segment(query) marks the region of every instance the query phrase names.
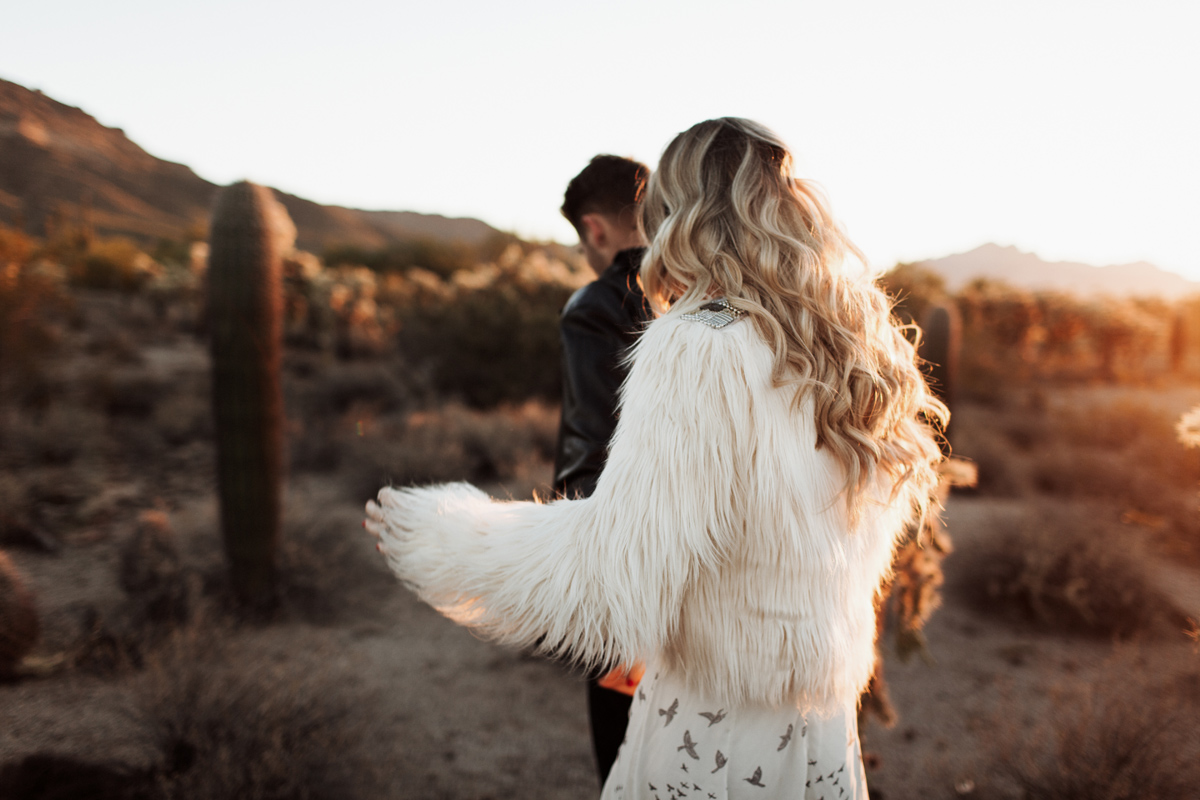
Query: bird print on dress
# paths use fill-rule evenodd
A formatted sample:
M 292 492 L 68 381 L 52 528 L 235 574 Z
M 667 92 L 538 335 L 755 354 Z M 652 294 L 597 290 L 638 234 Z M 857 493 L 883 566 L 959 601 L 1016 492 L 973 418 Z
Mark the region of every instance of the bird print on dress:
M 700 758 L 696 751 L 696 744 L 691 737 L 690 730 L 685 730 L 683 741 L 683 745 L 676 748 L 676 751 L 685 751 L 689 756 L 695 760 L 699 760 Z
M 769 797 L 774 792 L 817 800 L 865 800 L 865 790 L 855 766 L 855 749 L 840 750 L 841 740 L 853 733 L 835 724 L 825 728 L 822 720 L 809 720 L 801 714 L 779 715 L 747 736 L 739 710 L 709 705 L 712 701 L 698 702 L 678 688 L 647 681 L 635 689 L 634 721 L 641 725 L 627 738 L 630 743 L 646 740 L 653 757 L 639 771 L 641 792 L 618 792 L 610 785 L 602 800 L 701 800 L 725 800 L 745 794 L 744 800 Z M 677 719 L 686 720 L 673 733 L 666 730 Z M 744 783 L 757 789 L 769 789 L 761 793 L 736 787 Z M 808 727 L 813 727 L 814 739 L 807 738 Z M 775 754 L 767 759 L 773 741 Z
M 787 747 L 791 740 L 794 728 L 795 725 L 789 724 L 786 733 L 780 737 L 781 741 L 777 748 L 777 752 L 781 751 Z

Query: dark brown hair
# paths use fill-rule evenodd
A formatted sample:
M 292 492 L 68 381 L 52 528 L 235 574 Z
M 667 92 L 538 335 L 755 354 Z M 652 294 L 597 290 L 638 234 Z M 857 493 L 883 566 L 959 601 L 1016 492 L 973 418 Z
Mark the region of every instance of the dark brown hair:
M 649 173 L 647 166 L 632 159 L 604 154 L 593 157 L 587 166 L 569 182 L 560 211 L 582 237 L 581 218 L 587 213 L 601 213 L 611 215 L 631 227 L 636 223 L 637 208 L 643 196 Z

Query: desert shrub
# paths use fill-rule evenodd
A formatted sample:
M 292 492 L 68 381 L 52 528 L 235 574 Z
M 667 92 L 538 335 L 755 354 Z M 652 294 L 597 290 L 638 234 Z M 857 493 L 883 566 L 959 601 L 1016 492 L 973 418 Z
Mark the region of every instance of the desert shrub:
M 110 440 L 109 452 L 117 452 L 126 463 L 147 464 L 161 466 L 171 449 L 160 430 L 149 420 L 138 416 L 120 415 L 110 419 L 107 428 Z M 150 482 L 156 484 L 166 477 L 155 470 L 144 477 Z
M 70 465 L 82 456 L 100 453 L 104 446 L 105 417 L 92 409 L 83 407 L 64 399 L 52 402 L 40 414 L 13 409 L 10 417 L 0 423 L 0 437 L 3 441 L 3 449 L 0 455 L 0 465 L 16 468 L 38 465 Z
M 1200 732 L 1195 697 L 1181 696 L 1177 680 L 1161 675 L 1161 670 L 1151 669 L 1145 658 L 1122 653 L 1108 662 L 1099 676 L 1089 681 L 1074 681 L 1052 694 L 1049 711 L 1032 730 L 1010 731 L 1011 740 L 997 750 L 996 771 L 1030 800 L 1183 800 L 1195 797 L 1200 781 Z
M 160 266 L 131 240 L 121 237 L 93 241 L 71 274 L 71 283 L 82 288 L 112 290 L 131 291 L 139 289 L 161 270 Z
M 286 279 L 287 341 L 293 346 L 334 354 L 342 359 L 372 358 L 398 352 L 405 366 L 404 382 L 477 407 L 517 402 L 533 397 L 555 398 L 559 390 L 558 316 L 569 294 L 585 281 L 582 272 L 556 256 L 552 247 L 530 250 L 516 243 L 507 245 L 492 264 L 470 260 L 433 270 L 426 265 L 388 266 L 354 254 L 329 254 L 331 268 L 324 268 L 315 258 L 294 254 Z M 374 269 L 353 265 L 365 262 Z
M 953 437 L 955 454 L 976 463 L 978 473 L 977 486 L 965 491 L 996 497 L 1021 497 L 1030 490 L 1025 458 L 1001 432 L 982 428 L 967 435 Z
M 1032 491 L 1065 498 L 1088 498 L 1115 510 L 1115 514 L 1130 511 L 1159 518 L 1154 526 L 1183 532 L 1195 515 L 1191 500 L 1200 481 L 1200 459 L 1176 442 L 1172 414 L 1152 404 L 1123 399 L 1107 402 L 1070 400 L 1053 403 L 1018 399 L 1005 408 L 967 405 L 953 420 L 950 432 L 956 453 L 979 464 L 979 494 L 998 496 L 1022 496 Z
M 366 609 L 377 609 L 382 597 L 397 589 L 397 583 L 362 532 L 360 512 L 357 507 L 328 508 L 313 498 L 293 492 L 288 497 L 280 556 L 279 582 L 282 618 L 296 618 L 322 624 L 332 623 L 350 616 L 360 620 Z
M 409 308 L 399 335 L 400 350 L 414 365 L 428 365 L 435 390 L 444 396 L 455 397 L 475 407 L 484 408 L 504 402 L 517 402 L 530 397 L 555 398 L 560 391 L 560 351 L 558 324 L 560 311 L 570 294 L 571 288 L 553 284 L 534 284 L 502 279 L 488 286 L 460 288 L 440 303 L 432 299 Z
M 943 301 L 947 296 L 944 277 L 918 263 L 900 263 L 879 278 L 879 286 L 895 301 L 894 312 L 897 318 L 904 324 L 910 324 L 922 318 L 926 309 L 933 303 Z
M 312 653 L 303 663 L 283 661 L 279 654 L 256 650 L 218 627 L 200 624 L 181 630 L 147 660 L 147 667 L 137 686 L 135 718 L 148 728 L 161 756 L 155 775 L 153 796 L 164 799 L 221 800 L 234 797 L 267 800 L 315 800 L 358 797 L 362 779 L 369 772 L 354 754 L 355 741 L 351 733 L 348 676 L 336 674 Z
M 1038 490 L 1050 494 L 1118 499 L 1129 496 L 1129 466 L 1119 454 L 1099 448 L 1056 449 L 1040 454 L 1036 462 L 1034 481 Z
M 1057 408 L 1053 418 L 1054 433 L 1068 443 L 1075 446 L 1090 446 L 1111 449 L 1122 449 L 1138 443 L 1152 442 L 1162 447 L 1175 441 L 1174 414 L 1128 399 L 1119 399 L 1111 403 Z
M 1088 299 L 1058 292 L 1031 292 L 995 280 L 978 279 L 965 287 L 954 297 L 964 319 L 963 375 L 967 394 L 980 403 L 1011 384 L 1050 379 L 1065 383 L 1099 379 L 1107 382 L 1138 383 L 1171 370 L 1172 324 L 1177 314 L 1162 301 L 1153 299 Z M 897 269 L 898 279 L 913 284 L 918 299 L 929 291 L 929 283 Z
M 981 611 L 1031 621 L 1047 628 L 1091 634 L 1124 636 L 1162 632 L 1182 624 L 1181 614 L 1157 588 L 1153 567 L 1146 555 L 1144 538 L 1134 529 L 1122 525 L 1104 509 L 1089 505 L 1037 502 L 1015 520 L 998 520 L 982 541 L 956 556 L 951 569 L 956 583 Z
M 145 667 L 148 657 L 198 620 L 215 618 L 220 609 L 203 591 L 203 574 L 183 562 L 167 513 L 157 509 L 139 512 L 133 531 L 118 542 L 116 577 L 125 594 L 125 600 L 104 609 L 90 604 L 80 609 L 78 631 L 66 652 L 68 662 L 76 669 L 96 675 L 109 676 L 136 671 Z
M 1044 413 L 1029 413 L 1029 409 L 1022 409 L 1022 413 L 1006 415 L 1000 424 L 1000 430 L 1009 444 L 1017 450 L 1023 452 L 1029 452 L 1040 449 L 1053 438 L 1053 431 L 1049 422 Z
M 137 343 L 133 335 L 127 330 L 106 327 L 90 333 L 84 345 L 84 350 L 88 355 L 96 356 L 118 364 L 133 365 L 141 363 L 141 354 Z
M 494 261 L 515 238 L 501 234 L 476 246 L 462 242 L 449 242 L 424 238 L 416 238 L 377 249 L 372 249 L 349 245 L 334 246 L 325 250 L 323 260 L 330 267 L 345 265 L 362 265 L 380 273 L 401 272 L 414 267 L 423 268 L 443 277 L 448 277 L 458 270 L 469 269 L 478 264 Z
M 1030 469 L 1031 453 L 1044 445 L 1046 439 L 1040 435 L 1045 413 L 1029 409 L 1027 402 L 1010 399 L 1004 407 L 986 406 L 975 403 L 960 403 L 953 412 L 948 432 L 953 455 L 975 463 L 978 473 L 976 486 L 959 488 L 959 492 L 1000 497 L 1019 497 L 1031 492 Z
M 10 677 L 23 657 L 28 654 L 38 640 L 40 625 L 33 595 L 25 585 L 23 578 L 7 554 L 0 550 L 0 679 Z
M 370 410 L 372 414 L 387 413 L 403 409 L 411 402 L 414 391 L 402 362 L 370 362 L 330 363 L 315 373 L 310 381 L 295 387 L 291 393 L 306 419 L 326 419 L 343 415 L 353 407 Z
M 360 420 L 401 413 L 414 405 L 414 397 L 422 393 L 420 379 L 411 375 L 402 361 L 373 361 L 332 362 L 317 370 L 304 370 L 312 375 L 286 382 L 287 404 L 297 416 L 289 432 L 289 456 L 292 469 L 299 472 L 331 472 L 340 467 L 349 437 L 359 435 Z
M 213 436 L 213 420 L 210 396 L 210 391 L 203 380 L 185 390 L 169 395 L 156 404 L 152 411 L 153 426 L 165 442 L 175 447 L 197 440 L 211 440 Z
M 347 453 L 354 466 L 349 472 L 350 488 L 356 497 L 372 497 L 382 485 L 401 485 L 462 480 L 481 483 L 510 479 L 530 463 L 552 459 L 557 434 L 558 410 L 534 400 L 519 406 L 502 407 L 484 413 L 452 403 L 435 411 L 414 412 L 401 421 L 388 421 L 362 437 L 347 437 Z
M 1047 411 L 1048 435 L 1033 460 L 1033 480 L 1039 492 L 1066 497 L 1089 498 L 1120 513 L 1131 514 L 1154 531 L 1153 537 L 1177 551 L 1186 544 L 1195 558 L 1200 558 L 1200 550 L 1190 532 L 1196 527 L 1194 495 L 1200 482 L 1200 461 L 1175 440 L 1171 414 L 1154 406 L 1121 400 L 1106 404 L 1058 404 Z
M 156 322 L 170 324 L 176 329 L 191 332 L 196 331 L 204 306 L 201 278 L 200 274 L 191 268 L 186 259 L 182 261 L 169 261 L 162 270 L 147 281 L 144 287 L 144 293 Z
M 52 269 L 43 269 L 29 261 L 33 243 L 17 231 L 0 226 L 0 396 L 11 396 L 36 405 L 43 398 L 41 374 L 45 358 L 55 349 L 61 337 L 57 318 L 70 312 L 71 302 L 63 290 L 62 283 Z
M 135 368 L 119 369 L 98 369 L 85 377 L 83 389 L 88 402 L 111 417 L 126 417 L 138 420 L 144 420 L 150 417 L 159 403 L 171 390 L 173 381 L 155 373 Z
M 428 375 L 433 389 L 441 396 L 457 399 L 475 407 L 517 402 L 533 397 L 556 398 L 560 390 L 558 322 L 561 307 L 585 277 L 571 266 L 540 251 L 525 255 L 514 245 L 495 264 L 458 272 L 448 281 L 424 270 L 410 270 L 402 279 L 385 281 L 379 301 L 395 309 L 398 350 L 413 370 Z
M 119 580 L 121 586 L 134 602 L 136 616 L 147 623 L 175 623 L 188 621 L 193 611 L 196 601 L 196 586 L 184 572 L 168 516 L 162 510 L 148 510 L 139 514 L 133 534 L 125 542 L 120 551 Z

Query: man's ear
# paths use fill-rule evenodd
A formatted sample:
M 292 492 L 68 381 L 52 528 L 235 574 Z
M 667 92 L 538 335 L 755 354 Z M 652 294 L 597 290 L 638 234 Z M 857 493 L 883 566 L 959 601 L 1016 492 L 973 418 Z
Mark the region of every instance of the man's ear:
M 601 215 L 594 213 L 587 213 L 582 215 L 580 219 L 588 245 L 595 249 L 603 249 L 607 246 L 609 235 L 608 227 Z

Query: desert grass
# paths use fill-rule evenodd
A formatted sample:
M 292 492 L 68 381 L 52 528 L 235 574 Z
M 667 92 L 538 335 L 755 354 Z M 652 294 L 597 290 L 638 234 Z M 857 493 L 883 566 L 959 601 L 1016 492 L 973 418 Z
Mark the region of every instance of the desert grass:
M 1016 519 L 997 520 L 997 528 L 985 539 L 960 549 L 949 569 L 956 590 L 963 593 L 981 612 L 1031 624 L 1044 629 L 1105 636 L 1131 637 L 1136 635 L 1177 634 L 1183 627 L 1183 616 L 1156 586 L 1155 568 L 1141 531 L 1123 523 L 1104 508 L 1090 504 L 1043 500 L 1031 502 Z
M 1200 490 L 1200 455 L 1179 443 L 1175 428 L 1178 414 L 1146 397 L 1076 402 L 1038 392 L 1015 393 L 999 406 L 967 405 L 952 423 L 951 434 L 956 454 L 978 463 L 979 483 L 973 493 L 987 496 L 1017 498 L 1052 498 L 1102 507 L 1111 517 L 1123 517 L 1137 526 L 1145 539 L 1160 553 L 1200 566 L 1200 516 L 1196 493 Z
M 454 402 L 432 409 L 378 419 L 348 414 L 334 435 L 343 455 L 343 474 L 351 496 L 363 500 L 372 497 L 384 486 L 466 481 L 478 484 L 495 484 L 525 478 L 539 466 L 553 459 L 559 419 L 557 407 L 535 400 L 520 405 L 504 406 L 483 413 Z
M 1194 664 L 1153 663 L 1137 648 L 1119 648 L 1092 680 L 1062 683 L 1051 692 L 1046 712 L 1029 728 L 1022 728 L 1008 716 L 995 727 L 991 765 L 998 779 L 1029 800 L 1184 800 L 1196 797 L 1200 779 L 1200 688 L 1195 679 Z
M 154 797 L 166 799 L 221 800 L 232 797 L 265 800 L 315 800 L 357 797 L 369 772 L 357 758 L 351 715 L 351 678 L 318 659 L 289 660 L 217 625 L 201 622 L 180 630 L 150 657 L 135 691 L 133 718 L 149 733 L 159 758 L 153 777 Z

